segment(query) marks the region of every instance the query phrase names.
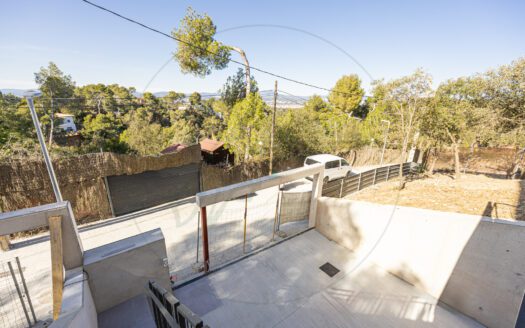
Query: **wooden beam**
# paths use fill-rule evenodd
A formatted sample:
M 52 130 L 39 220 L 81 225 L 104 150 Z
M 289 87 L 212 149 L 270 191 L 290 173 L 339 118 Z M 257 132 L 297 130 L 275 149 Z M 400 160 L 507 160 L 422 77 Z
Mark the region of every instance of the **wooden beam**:
M 0 236 L 0 250 L 5 251 L 9 251 L 10 249 L 9 235 L 2 235 L 4 236 Z
M 61 226 L 62 216 L 54 216 L 47 219 L 48 220 L 50 235 L 51 259 L 52 283 L 53 313 L 53 319 L 57 320 L 59 316 L 61 309 L 64 282 L 63 259 L 62 227 Z

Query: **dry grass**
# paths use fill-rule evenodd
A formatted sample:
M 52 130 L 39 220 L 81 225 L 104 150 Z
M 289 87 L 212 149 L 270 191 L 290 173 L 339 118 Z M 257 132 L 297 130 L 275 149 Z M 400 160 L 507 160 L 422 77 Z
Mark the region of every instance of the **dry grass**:
M 398 205 L 462 213 L 481 215 L 499 218 L 525 220 L 525 181 L 502 179 L 479 174 L 466 174 L 456 181 L 448 174 L 436 174 L 430 177 L 422 176 L 407 182 L 404 189 L 400 191 Z M 392 181 L 374 186 L 355 194 L 347 196 L 346 198 L 386 204 L 394 204 L 397 197 L 399 181 Z

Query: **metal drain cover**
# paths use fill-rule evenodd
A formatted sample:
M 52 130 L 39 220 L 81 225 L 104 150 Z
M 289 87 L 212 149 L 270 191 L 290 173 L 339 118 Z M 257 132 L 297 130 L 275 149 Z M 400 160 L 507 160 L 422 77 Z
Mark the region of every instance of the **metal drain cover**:
M 319 269 L 326 273 L 328 276 L 332 277 L 336 275 L 340 270 L 338 269 L 330 263 L 328 262 L 326 262 L 326 263 L 319 267 Z

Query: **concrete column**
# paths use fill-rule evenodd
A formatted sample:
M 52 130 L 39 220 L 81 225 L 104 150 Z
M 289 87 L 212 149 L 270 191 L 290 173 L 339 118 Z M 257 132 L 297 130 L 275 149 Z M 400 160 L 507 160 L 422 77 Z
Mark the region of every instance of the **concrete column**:
M 322 189 L 324 174 L 324 168 L 322 168 L 321 172 L 313 176 L 312 185 L 311 199 L 309 217 L 309 228 L 314 227 L 316 223 L 317 203 L 318 198 L 322 195 Z

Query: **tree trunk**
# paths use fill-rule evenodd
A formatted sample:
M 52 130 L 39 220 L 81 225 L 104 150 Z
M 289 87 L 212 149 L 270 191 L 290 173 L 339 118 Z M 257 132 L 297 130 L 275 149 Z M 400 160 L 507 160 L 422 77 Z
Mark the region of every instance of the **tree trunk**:
M 459 147 L 458 143 L 454 143 L 453 145 L 454 151 L 454 156 L 455 174 L 455 179 L 459 179 L 461 175 L 460 166 Z
M 437 161 L 437 153 L 436 148 L 431 148 L 428 153 L 428 155 L 426 161 L 427 172 L 432 175 L 434 174 L 434 171 L 435 165 Z
M 456 179 L 460 178 L 461 174 L 460 165 L 459 150 L 459 146 L 461 142 L 461 138 L 455 139 L 457 138 L 453 136 L 447 128 L 446 131 L 452 143 L 454 152 L 454 159 L 455 175 L 455 179 Z
M 247 141 L 245 147 L 245 154 L 244 158 L 245 162 L 249 159 L 250 148 L 251 136 L 251 127 L 248 127 L 247 130 Z
M 245 64 L 246 84 L 246 96 L 248 96 L 251 92 L 251 79 L 250 68 L 248 60 L 244 51 L 241 49 L 237 47 L 231 46 L 230 48 L 240 54 Z

